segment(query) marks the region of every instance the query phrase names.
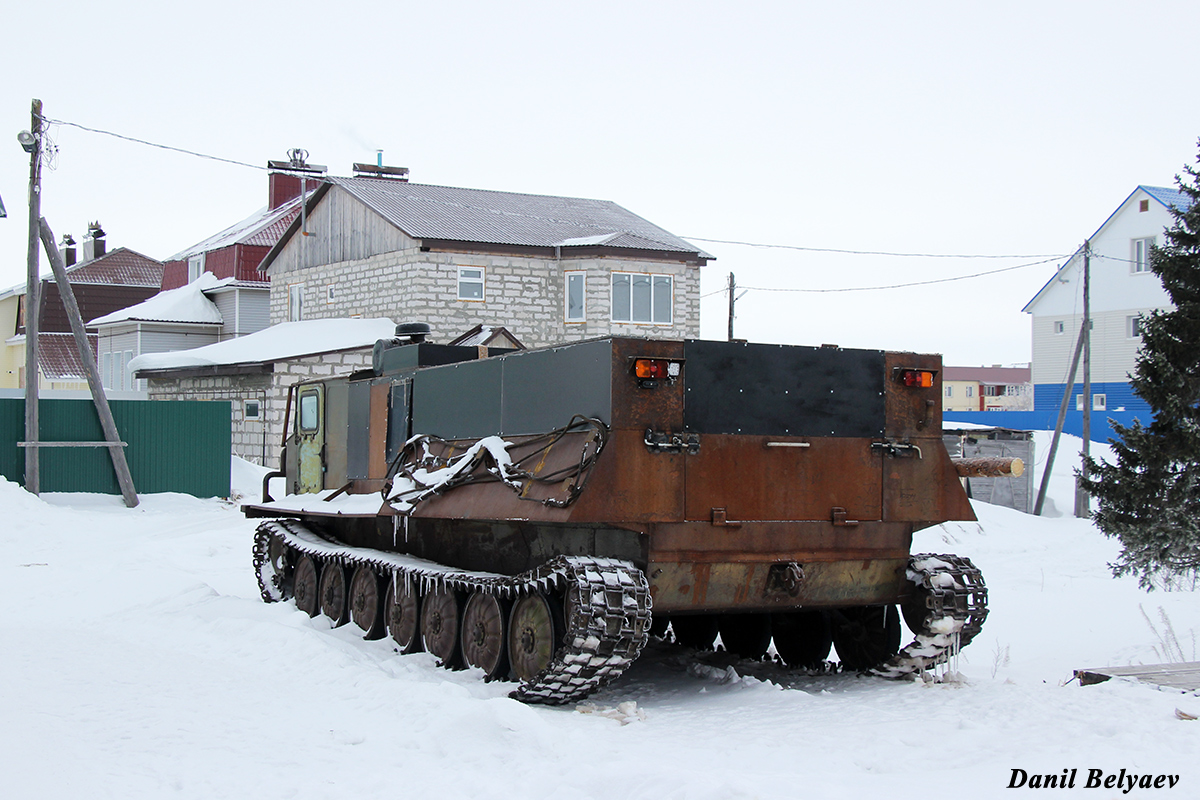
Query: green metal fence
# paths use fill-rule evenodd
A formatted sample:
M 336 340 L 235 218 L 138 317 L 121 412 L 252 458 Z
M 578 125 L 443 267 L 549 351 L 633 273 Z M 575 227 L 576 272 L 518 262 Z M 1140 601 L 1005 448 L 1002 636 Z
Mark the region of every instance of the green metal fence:
M 229 496 L 230 490 L 231 434 L 231 404 L 227 401 L 149 401 L 109 400 L 121 440 L 129 445 L 124 449 L 137 493 L 180 492 L 200 497 Z M 40 487 L 42 492 L 88 492 L 121 494 L 107 447 L 40 448 Z M 40 441 L 101 441 L 105 438 L 92 400 L 44 399 L 39 402 Z M 24 484 L 25 454 L 17 442 L 24 441 L 24 400 L 0 398 L 0 473 L 8 480 Z

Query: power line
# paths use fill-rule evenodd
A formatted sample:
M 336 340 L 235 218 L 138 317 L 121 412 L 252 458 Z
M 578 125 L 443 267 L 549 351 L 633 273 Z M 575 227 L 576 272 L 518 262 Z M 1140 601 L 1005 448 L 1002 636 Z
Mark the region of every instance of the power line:
M 953 282 L 976 278 L 1030 267 L 1057 261 L 1059 256 L 1025 264 L 959 276 L 898 284 L 858 287 L 826 288 L 822 289 L 808 288 L 766 287 L 739 286 L 740 289 L 751 291 L 786 292 L 801 293 L 839 293 L 886 290 Z M 726 293 L 726 288 L 700 296 L 701 299 L 718 294 Z
M 929 258 L 953 258 L 964 259 L 973 258 L 996 259 L 1032 258 L 1044 258 L 1050 260 L 1055 260 L 1068 257 L 1069 254 L 956 254 L 910 253 L 809 247 L 803 246 L 723 240 L 691 236 L 683 236 L 679 238 L 704 242 L 739 245 L 763 248 L 798 250 L 798 251 L 862 255 Z
M 152 142 L 104 130 L 92 128 L 76 123 L 42 117 L 42 121 L 49 124 L 69 126 L 89 132 L 105 135 L 124 140 L 161 149 L 185 154 L 206 159 L 250 168 L 258 170 L 265 170 L 265 167 L 235 160 L 211 155 L 176 147 Z
M 777 291 L 811 293 L 832 293 L 881 290 L 953 282 L 1034 266 L 1067 257 L 1062 254 L 1051 255 L 987 254 L 951 254 L 905 253 L 878 251 L 867 251 L 747 242 L 688 236 L 680 238 L 705 242 L 813 252 L 902 257 L 943 258 L 979 258 L 994 259 L 1017 258 L 1040 258 L 1044 260 L 1021 265 L 955 277 L 883 286 L 824 289 L 805 289 L 774 287 L 740 287 L 748 291 Z M 266 167 L 163 144 L 62 120 L 51 119 L 43 116 L 40 120 L 49 124 L 67 126 L 151 147 L 258 170 L 266 170 Z M 703 296 L 699 299 L 725 293 L 723 289 Z

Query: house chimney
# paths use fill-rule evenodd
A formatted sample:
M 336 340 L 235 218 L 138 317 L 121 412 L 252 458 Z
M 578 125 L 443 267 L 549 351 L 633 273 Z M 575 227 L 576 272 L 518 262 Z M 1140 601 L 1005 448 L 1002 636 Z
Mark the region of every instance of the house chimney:
M 105 238 L 106 234 L 98 221 L 88 223 L 88 232 L 86 237 L 85 235 L 83 257 L 85 261 L 90 261 L 94 259 L 102 257 L 106 252 L 106 245 Z
M 273 210 L 301 195 L 302 187 L 311 190 L 327 171 L 327 167 L 320 165 L 312 165 L 305 163 L 309 153 L 299 147 L 288 151 L 289 161 L 268 161 L 269 179 L 269 209 Z
M 408 182 L 409 169 L 405 167 L 386 166 L 381 164 L 353 163 L 352 167 L 355 177 L 383 178 L 403 182 Z M 382 151 L 379 151 L 377 160 L 382 161 Z
M 68 233 L 63 235 L 62 242 L 60 249 L 60 255 L 64 262 L 65 266 L 69 267 L 76 263 L 76 243 L 72 236 Z

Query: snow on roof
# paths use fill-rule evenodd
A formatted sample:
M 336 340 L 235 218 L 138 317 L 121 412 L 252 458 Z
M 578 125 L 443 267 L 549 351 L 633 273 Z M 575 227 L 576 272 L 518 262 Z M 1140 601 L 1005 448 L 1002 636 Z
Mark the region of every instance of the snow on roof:
M 132 359 L 129 366 L 132 370 L 156 370 L 253 363 L 267 363 L 326 352 L 371 347 L 378 339 L 393 337 L 396 324 L 387 318 L 374 319 L 326 319 L 281 323 L 249 335 L 185 351 L 145 354 Z
M 168 258 L 168 262 L 183 261 L 194 255 L 211 251 L 237 243 L 254 244 L 269 246 L 273 245 L 299 211 L 300 197 L 296 197 L 274 209 L 264 207 L 245 219 L 214 235 Z
M 223 319 L 215 304 L 204 294 L 204 290 L 215 288 L 223 284 L 212 273 L 206 272 L 196 280 L 184 286 L 161 292 L 140 303 L 89 321 L 88 327 L 131 321 L 146 321 L 215 324 L 221 324 Z

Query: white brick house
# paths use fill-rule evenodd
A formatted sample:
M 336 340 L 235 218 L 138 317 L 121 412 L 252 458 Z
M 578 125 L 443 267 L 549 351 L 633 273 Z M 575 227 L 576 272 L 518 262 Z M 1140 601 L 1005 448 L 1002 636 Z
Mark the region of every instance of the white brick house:
M 259 266 L 271 279 L 271 322 L 336 317 L 378 317 L 430 323 L 436 338 L 446 339 L 478 325 L 502 326 L 531 348 L 604 335 L 634 335 L 668 339 L 699 336 L 699 268 L 713 257 L 612 202 L 412 184 L 392 177 L 362 175 L 351 178 L 329 177 L 309 199 L 304 217 L 295 220 Z
M 364 319 L 356 320 L 321 320 L 277 325 L 247 336 L 188 350 L 144 354 L 129 364 L 136 377 L 145 381 L 150 400 L 214 400 L 231 402 L 232 454 L 265 466 L 277 467 L 289 388 L 301 381 L 349 373 L 372 366 L 372 350 L 377 339 L 392 337 L 395 325 L 388 319 Z

